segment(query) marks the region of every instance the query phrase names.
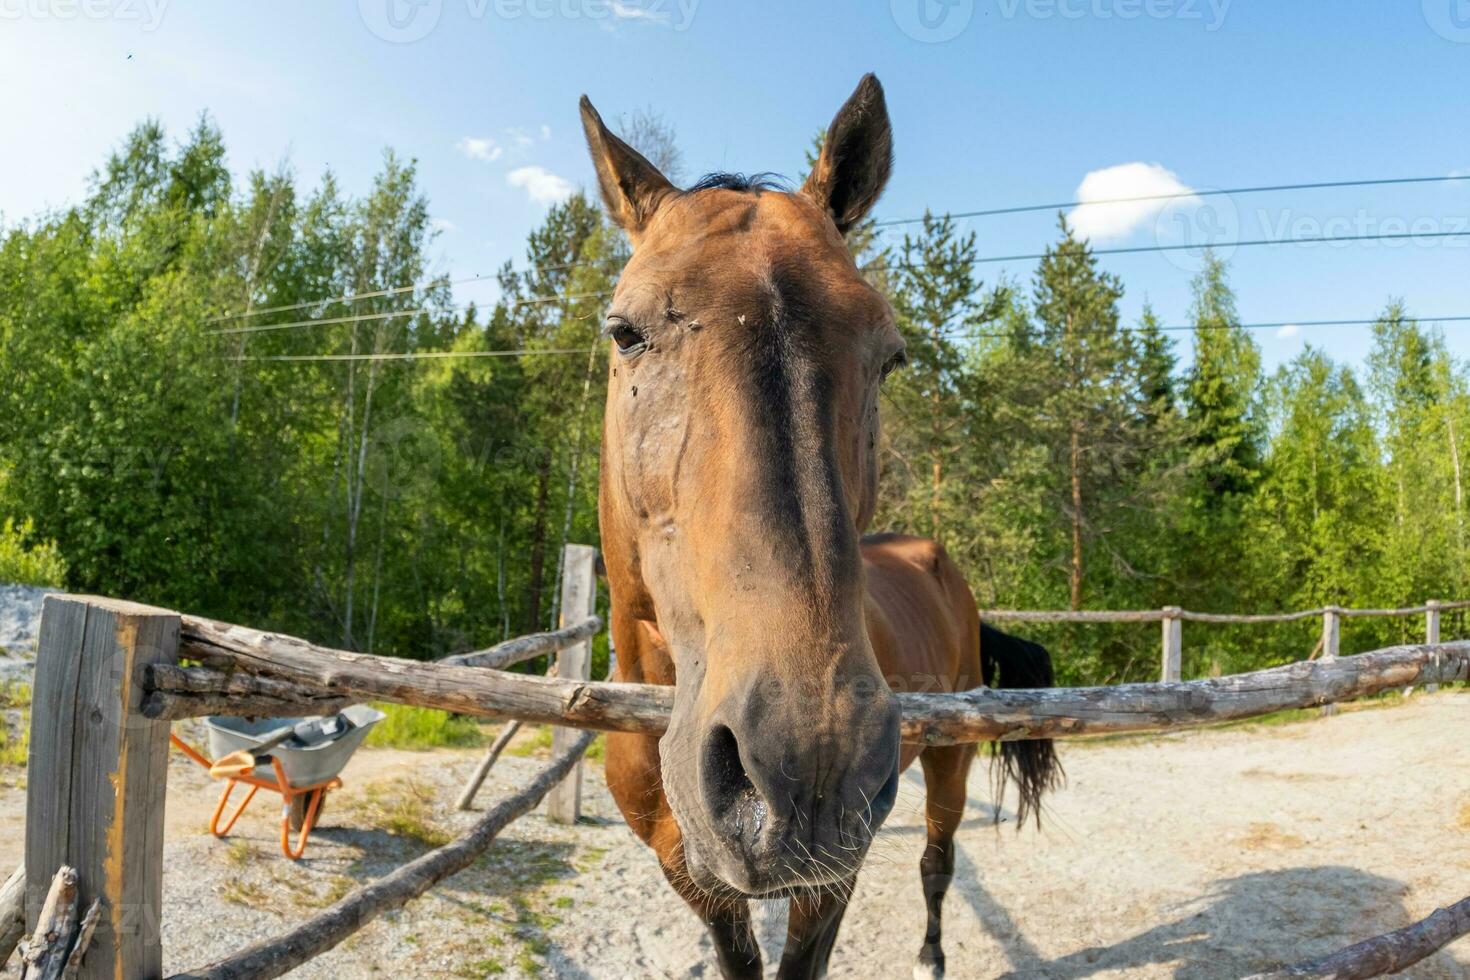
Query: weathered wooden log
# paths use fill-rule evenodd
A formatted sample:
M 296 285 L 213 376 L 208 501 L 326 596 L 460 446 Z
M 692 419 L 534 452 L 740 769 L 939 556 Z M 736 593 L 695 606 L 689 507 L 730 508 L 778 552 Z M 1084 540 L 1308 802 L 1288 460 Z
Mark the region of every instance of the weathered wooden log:
M 23 860 L 0 888 L 0 969 L 2 969 L 25 931 L 24 906 L 26 874 Z
M 148 704 L 156 691 L 174 691 L 197 695 L 196 707 L 207 708 L 203 714 L 225 714 L 236 717 L 280 717 L 282 709 L 291 714 L 333 714 L 357 703 L 357 699 L 327 693 L 308 686 L 241 670 L 217 670 L 212 667 L 179 667 L 172 664 L 155 664 L 147 669 L 146 678 L 148 693 L 143 703 L 143 715 L 148 717 Z
M 88 950 L 101 910 L 100 900 L 94 900 L 83 916 L 79 909 L 79 876 L 75 869 L 63 866 L 56 874 L 48 891 L 31 938 L 24 943 L 20 975 L 23 980 L 59 980 L 78 976 L 82 962 Z
M 148 701 L 157 691 L 172 691 L 199 695 L 199 705 L 210 707 L 206 713 L 235 716 L 276 716 L 284 705 L 295 715 L 327 715 L 340 711 L 356 702 L 353 698 L 337 696 L 277 678 L 240 671 L 225 671 L 209 668 L 187 668 L 161 664 L 148 667 L 144 679 L 150 691 L 143 704 L 143 713 L 148 714 Z
M 1435 953 L 1450 943 L 1470 933 L 1470 896 L 1451 906 L 1438 909 L 1427 918 L 1402 929 L 1355 944 L 1324 958 L 1253 976 L 1247 980 L 1296 980 L 1300 978 L 1318 978 L 1322 980 L 1364 980 L 1402 971 Z
M 504 669 L 544 654 L 553 653 L 596 635 L 602 628 L 602 620 L 593 615 L 577 622 L 553 631 L 527 635 L 511 639 L 486 649 L 442 658 L 436 661 L 441 664 L 499 669 Z
M 1164 730 L 1245 718 L 1285 709 L 1352 700 L 1392 688 L 1427 682 L 1443 683 L 1470 678 L 1470 642 L 1395 647 L 1327 662 L 1302 662 L 1245 674 L 1193 681 L 1047 690 L 977 690 L 955 693 L 901 693 L 905 741 L 934 745 L 1004 739 L 1044 738 Z M 252 630 L 190 619 L 184 624 L 191 643 L 234 656 L 243 667 L 294 682 L 307 692 L 420 705 L 479 716 L 592 729 L 661 734 L 667 725 L 674 691 L 670 687 L 573 681 L 335 651 Z M 152 718 L 180 718 L 198 715 L 203 695 L 159 690 L 150 695 L 143 710 Z M 256 714 L 269 715 L 268 705 L 255 705 Z M 290 714 L 296 705 L 283 705 L 279 714 Z
M 1470 641 L 1434 646 L 1400 646 L 1330 661 L 1301 662 L 1244 674 L 1183 682 L 1134 684 L 1072 689 L 1004 690 L 980 689 L 950 694 L 899 695 L 904 704 L 904 741 L 933 745 L 980 741 L 1157 731 L 1198 726 L 1268 714 L 1280 710 L 1347 701 L 1415 683 L 1470 679 Z
M 471 865 L 490 845 L 506 825 L 535 808 L 545 795 L 570 772 L 596 736 L 586 731 L 556 757 L 526 788 L 492 808 L 463 836 L 362 887 L 277 939 L 260 942 L 201 970 L 176 975 L 172 980 L 267 980 L 281 975 L 335 946 L 384 912 L 400 908 L 445 878 Z
M 360 700 L 383 700 L 490 718 L 516 718 L 531 722 L 601 730 L 662 732 L 672 706 L 673 688 L 599 683 L 511 673 L 483 668 L 429 663 L 319 648 L 298 639 L 189 618 L 187 650 L 203 648 L 216 657 L 230 656 L 238 668 L 292 682 L 302 689 L 291 703 L 283 702 L 274 710 L 266 703 L 252 704 L 252 712 L 263 717 L 293 714 L 308 697 L 330 696 Z M 148 718 L 169 719 L 198 716 L 208 696 L 197 692 L 205 681 L 198 668 L 184 668 L 192 676 L 180 682 L 172 671 L 159 674 L 161 682 L 194 689 L 194 693 L 155 688 L 144 702 L 141 712 Z

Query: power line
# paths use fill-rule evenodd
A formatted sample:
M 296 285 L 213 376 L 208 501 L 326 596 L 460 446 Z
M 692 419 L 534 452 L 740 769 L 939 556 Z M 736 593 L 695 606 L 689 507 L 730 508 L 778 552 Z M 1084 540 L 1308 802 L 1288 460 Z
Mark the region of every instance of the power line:
M 340 317 L 307 319 L 276 324 L 255 324 L 239 327 L 223 328 L 207 332 L 212 335 L 232 335 L 261 333 L 308 327 L 350 323 L 424 314 L 462 312 L 479 304 L 467 303 L 438 307 L 427 307 L 410 310 L 346 315 Z M 604 298 L 611 295 L 608 290 L 589 293 L 524 298 L 504 305 L 515 307 L 560 302 L 571 302 L 587 299 Z
M 1112 198 L 1090 201 L 1074 201 L 1007 207 L 961 212 L 945 212 L 942 216 L 953 218 L 972 218 L 1047 211 L 1075 207 L 1244 194 L 1372 186 L 1395 186 L 1468 181 L 1468 175 L 1455 175 L 1295 183 Z M 222 314 L 211 318 L 207 322 L 235 319 L 388 296 L 436 286 L 455 286 L 486 280 L 489 276 L 481 274 L 452 280 L 440 278 L 392 288 Z M 597 263 L 580 261 L 535 266 L 534 272 L 562 271 L 592 266 Z M 876 221 L 876 227 L 888 227 L 923 222 L 924 216 Z M 1032 257 L 1019 256 L 981 260 L 986 261 L 1019 260 Z M 1093 254 L 1124 254 L 1117 249 Z M 1360 240 L 1341 238 L 1325 240 Z M 1155 250 L 1141 247 L 1140 251 Z
M 244 358 L 243 361 L 307 362 L 410 361 L 429 360 L 485 358 L 522 356 L 587 354 L 597 349 L 591 348 L 563 348 L 469 351 L 385 352 L 381 353 L 351 354 L 275 355 Z
M 1189 244 L 1136 246 L 1088 250 L 1093 256 L 1102 256 L 1201 250 L 1208 248 L 1228 249 L 1252 247 L 1341 243 L 1419 239 L 1444 239 L 1470 237 L 1470 231 L 1448 231 L 1444 232 L 1413 232 L 1244 240 L 1206 245 Z M 258 324 L 214 330 L 211 334 L 226 335 L 258 333 L 442 312 L 464 311 L 476 303 L 443 307 L 299 320 L 281 324 Z M 529 297 L 504 304 L 514 308 L 531 305 L 605 298 L 612 294 L 609 290 L 588 293 Z M 977 257 L 973 264 L 992 264 L 1004 262 L 1038 261 L 1047 257 L 1048 253 L 1039 253 Z M 868 263 L 861 267 L 864 271 L 879 269 L 913 269 L 909 263 L 892 261 Z
M 1290 320 L 1271 322 L 1167 325 L 1155 328 L 1162 332 L 1192 332 L 1196 330 L 1218 331 L 1232 329 L 1259 330 L 1291 327 L 1306 328 L 1336 326 L 1370 326 L 1381 321 L 1382 317 L 1361 319 Z M 1425 316 L 1411 315 L 1403 318 L 1418 324 L 1435 324 L 1470 322 L 1470 315 L 1436 316 Z M 1009 331 L 953 332 L 949 335 L 967 339 L 978 339 L 987 338 L 1002 339 L 1012 336 Z M 1144 333 L 1148 328 L 1141 326 L 1118 327 L 1118 333 Z
M 1470 230 L 1458 231 L 1415 233 L 1376 233 L 1359 235 L 1322 236 L 1295 238 L 1261 239 L 1214 243 L 1209 245 L 1191 244 L 1135 246 L 1104 249 L 1089 249 L 1090 254 L 1097 256 L 1213 249 L 1222 250 L 1248 247 L 1323 244 L 1328 243 L 1415 239 L 1439 239 L 1470 236 Z M 984 264 L 1015 261 L 1036 261 L 1047 257 L 1047 253 L 981 257 L 974 260 L 975 264 Z M 875 263 L 862 268 L 913 268 L 905 263 Z
M 256 309 L 251 309 L 209 317 L 205 322 L 211 322 L 257 316 L 343 302 L 349 302 L 395 295 L 406 292 L 438 286 L 448 287 L 467 284 L 489 278 L 482 274 L 451 280 L 441 277 L 408 285 L 361 293 L 344 295 Z
M 468 351 L 391 352 L 360 354 L 333 354 L 279 355 L 248 357 L 243 361 L 308 362 L 405 361 L 522 356 L 564 355 L 584 355 L 597 350 L 597 345 L 591 348 L 562 348 Z M 1156 328 L 1164 332 L 1191 331 L 1198 329 L 1217 330 L 1237 328 L 1246 330 L 1275 329 L 1290 326 L 1305 328 L 1331 326 L 1367 326 L 1379 322 L 1382 317 L 1367 319 L 1299 320 L 1241 324 L 1199 325 L 1169 325 Z M 1415 316 L 1404 318 L 1417 323 L 1445 323 L 1470 322 L 1470 315 L 1438 316 Z M 1010 337 L 1011 333 L 987 331 L 959 335 L 969 339 Z M 1130 333 L 1143 332 L 1146 327 L 1119 327 L 1119 332 Z
M 1354 187 L 1406 185 L 1453 182 L 1470 180 L 1470 174 L 1438 176 L 1313 182 L 1192 191 L 1112 198 L 1091 201 L 1074 201 L 986 209 L 963 212 L 948 212 L 940 216 L 958 219 L 997 216 L 1048 211 L 1088 206 L 1233 195 Z M 923 222 L 925 217 L 891 219 L 875 222 L 875 227 L 889 227 Z
M 349 294 L 269 307 L 244 310 L 210 317 L 204 322 L 214 322 L 251 317 L 341 303 L 354 303 L 361 300 L 391 296 L 422 289 L 437 287 L 449 287 L 488 280 L 490 276 L 478 274 L 473 276 L 456 279 L 437 278 L 407 285 L 362 293 Z M 524 276 L 529 271 L 540 273 L 552 271 L 561 271 L 594 266 L 599 263 L 574 261 L 570 262 L 538 265 L 534 269 L 520 272 Z

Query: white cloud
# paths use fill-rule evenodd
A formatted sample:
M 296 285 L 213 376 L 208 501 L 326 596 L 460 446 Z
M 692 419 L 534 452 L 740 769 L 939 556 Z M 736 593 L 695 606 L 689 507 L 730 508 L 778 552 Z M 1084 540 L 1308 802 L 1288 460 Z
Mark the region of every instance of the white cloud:
M 503 150 L 494 139 L 486 138 L 465 137 L 456 144 L 456 150 L 469 159 L 487 162 L 494 162 L 503 154 Z
M 644 19 L 660 22 L 668 21 L 668 14 L 656 12 L 651 3 L 647 8 L 634 0 L 612 0 L 611 11 L 617 19 L 634 20 Z
M 551 140 L 551 130 L 549 125 L 543 124 L 540 127 L 540 134 L 543 141 Z
M 519 127 L 511 127 L 504 130 L 509 141 L 514 148 L 521 150 L 531 147 L 534 143 L 533 138 L 523 129 Z
M 430 223 L 433 230 L 441 233 L 457 231 L 459 227 L 448 219 L 440 218 L 433 218 Z
M 1287 324 L 1276 330 L 1276 337 L 1283 339 L 1287 339 L 1295 337 L 1300 333 L 1300 328 L 1294 324 Z
M 574 187 L 569 181 L 537 165 L 532 165 L 519 168 L 510 172 L 506 179 L 510 186 L 524 189 L 530 199 L 536 203 L 546 205 L 558 203 L 564 200 L 573 193 Z
M 1182 183 L 1175 174 L 1158 164 L 1132 162 L 1089 172 L 1083 179 L 1076 192 L 1077 201 L 1084 202 L 1070 213 L 1069 221 L 1078 238 L 1096 241 L 1121 238 L 1145 225 L 1167 207 L 1194 199 L 1192 189 Z M 1091 204 L 1087 202 L 1124 198 L 1158 197 L 1162 195 L 1189 195 L 1172 199 L 1134 200 L 1112 204 Z

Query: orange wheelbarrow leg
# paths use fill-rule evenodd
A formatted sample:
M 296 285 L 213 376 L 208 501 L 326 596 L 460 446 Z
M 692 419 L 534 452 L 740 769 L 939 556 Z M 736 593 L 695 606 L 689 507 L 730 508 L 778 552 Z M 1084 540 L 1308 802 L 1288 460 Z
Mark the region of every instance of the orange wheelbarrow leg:
M 260 787 L 252 784 L 243 800 L 232 812 L 226 823 L 221 827 L 220 822 L 228 801 L 238 781 L 230 778 L 226 783 L 211 820 L 209 829 L 214 836 L 221 838 L 227 836 Z
M 281 821 L 280 842 L 283 854 L 291 860 L 299 860 L 304 854 L 326 787 L 322 786 L 305 792 L 309 797 L 305 815 L 296 843 L 292 846 L 290 828 L 290 805 L 293 797 L 304 794 L 287 792 L 284 796 Z

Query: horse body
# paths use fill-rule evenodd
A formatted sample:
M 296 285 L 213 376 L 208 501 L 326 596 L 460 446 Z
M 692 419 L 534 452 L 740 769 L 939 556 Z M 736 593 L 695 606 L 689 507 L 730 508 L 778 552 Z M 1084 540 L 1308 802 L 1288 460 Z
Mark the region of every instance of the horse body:
M 926 775 L 928 845 L 920 864 L 930 923 L 915 971 L 941 976 L 940 905 L 954 868 L 952 838 L 962 815 L 973 746 L 900 746 L 896 690 L 958 691 L 996 678 L 1009 687 L 1051 683 L 1046 653 L 1001 639 L 987 642 L 966 583 L 937 543 L 896 535 L 861 539 L 876 506 L 878 386 L 904 353 L 887 301 L 861 277 L 841 237 L 872 208 L 889 173 L 891 136 L 881 88 L 869 75 L 834 120 L 812 174 L 798 193 L 777 192 L 757 182 L 723 176 L 681 192 L 607 128 L 584 99 L 583 119 L 604 202 L 634 244 L 605 323 L 616 352 L 609 367 L 599 508 L 620 680 L 674 686 L 671 723 L 664 737 L 610 734 L 605 765 L 610 788 L 632 830 L 655 850 L 667 879 L 709 928 L 726 978 L 761 976 L 746 898 L 789 897 L 791 905 L 781 978 L 822 976 L 859 867 L 897 792 L 899 773 L 918 757 Z M 1029 742 L 1003 746 L 1004 772 L 1019 777 L 1023 814 L 1053 777 L 1049 743 Z

